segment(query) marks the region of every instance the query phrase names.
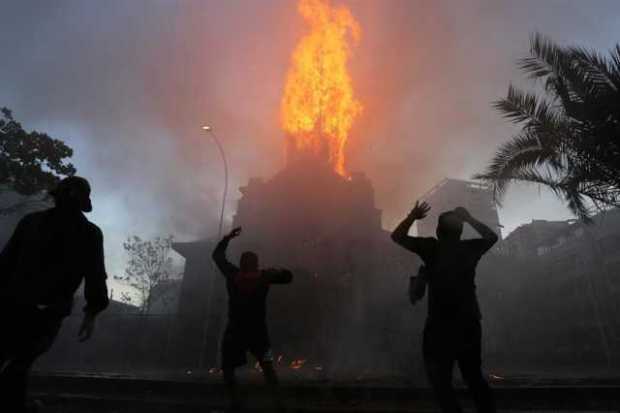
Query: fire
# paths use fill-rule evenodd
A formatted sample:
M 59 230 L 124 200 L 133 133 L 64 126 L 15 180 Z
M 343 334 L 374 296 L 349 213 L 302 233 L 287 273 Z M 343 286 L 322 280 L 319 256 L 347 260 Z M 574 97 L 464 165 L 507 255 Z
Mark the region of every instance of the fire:
M 292 361 L 289 366 L 292 369 L 297 370 L 301 368 L 306 364 L 306 360 L 304 359 L 298 359 Z
M 299 0 L 298 10 L 308 24 L 310 32 L 299 41 L 292 57 L 292 65 L 288 72 L 281 107 L 281 120 L 283 129 L 287 134 L 289 159 L 300 154 L 309 154 L 324 159 L 340 175 L 346 175 L 344 150 L 354 119 L 361 113 L 362 105 L 354 96 L 352 81 L 347 69 L 347 62 L 351 54 L 350 41 L 354 45 L 358 44 L 361 34 L 360 25 L 346 7 L 332 7 L 329 0 Z

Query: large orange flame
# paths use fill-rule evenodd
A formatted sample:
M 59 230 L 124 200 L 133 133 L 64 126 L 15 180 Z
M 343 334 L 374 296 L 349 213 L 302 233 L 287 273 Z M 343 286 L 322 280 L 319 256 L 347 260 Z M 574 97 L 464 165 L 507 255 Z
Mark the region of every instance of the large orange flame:
M 360 26 L 346 7 L 332 7 L 329 0 L 299 0 L 298 10 L 310 27 L 310 33 L 304 36 L 297 45 L 292 57 L 292 65 L 288 73 L 281 106 L 281 116 L 282 126 L 287 134 L 289 160 L 302 154 L 311 154 L 324 159 L 339 174 L 346 175 L 344 150 L 353 121 L 363 108 L 354 96 L 351 78 L 347 70 L 347 61 L 351 54 L 349 39 L 355 45 L 359 42 L 361 31 Z

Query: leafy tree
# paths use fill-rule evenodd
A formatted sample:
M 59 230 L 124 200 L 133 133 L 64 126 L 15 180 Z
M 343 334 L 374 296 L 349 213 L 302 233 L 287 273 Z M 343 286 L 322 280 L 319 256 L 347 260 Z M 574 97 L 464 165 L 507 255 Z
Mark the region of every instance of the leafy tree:
M 141 313 L 149 314 L 152 305 L 155 301 L 168 299 L 166 295 L 167 291 L 166 287 L 172 278 L 172 259 L 170 255 L 173 239 L 172 235 L 164 238 L 158 237 L 151 240 L 144 240 L 137 236 L 131 236 L 122 245 L 129 256 L 129 260 L 124 276 L 118 276 L 114 278 L 135 289 L 139 296 Z M 131 296 L 125 292 L 120 299 L 124 302 L 131 303 Z
M 61 177 L 74 175 L 76 171 L 73 165 L 66 160 L 73 156 L 73 150 L 60 140 L 53 138 L 46 134 L 35 131 L 27 132 L 23 129 L 22 125 L 14 119 L 10 110 L 6 108 L 0 108 L 0 195 L 10 192 L 17 193 L 21 198 L 20 202 L 0 206 L 0 214 L 6 215 L 38 203 L 45 203 L 47 199 L 47 190 L 52 189 Z
M 607 56 L 579 47 L 561 47 L 540 34 L 534 34 L 531 39 L 531 56 L 520 60 L 518 65 L 530 78 L 541 80 L 540 93 L 524 92 L 510 85 L 506 98 L 495 102 L 494 106 L 505 117 L 521 127 L 520 132 L 509 141 L 501 146 L 484 172 L 475 176 L 492 184 L 499 202 L 510 182 L 521 181 L 542 184 L 564 199 L 572 212 L 582 219 L 588 220 L 594 210 L 620 206 L 620 43 Z

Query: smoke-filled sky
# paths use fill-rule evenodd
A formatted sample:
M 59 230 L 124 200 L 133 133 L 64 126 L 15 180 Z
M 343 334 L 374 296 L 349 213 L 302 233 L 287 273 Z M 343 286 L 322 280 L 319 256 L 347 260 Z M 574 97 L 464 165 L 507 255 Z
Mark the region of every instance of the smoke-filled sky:
M 232 195 L 225 216 L 232 217 L 240 193 L 236 189 L 253 176 L 269 177 L 284 164 L 283 135 L 279 127 L 279 105 L 292 50 L 305 29 L 294 0 L 57 0 L 53 1 L 5 0 L 0 7 L 0 106 L 8 106 L 27 129 L 41 130 L 64 140 L 75 149 L 74 162 L 80 174 L 92 180 L 94 209 L 90 217 L 105 233 L 109 273 L 120 274 L 123 268 L 122 240 L 130 234 L 145 236 L 172 234 L 181 241 L 194 239 L 216 231 L 223 176 L 221 160 L 212 139 L 199 129 L 206 122 L 214 127 L 229 157 Z M 467 178 L 481 170 L 498 145 L 509 138 L 514 129 L 493 110 L 490 103 L 506 94 L 509 82 L 527 86 L 523 75 L 516 69 L 515 60 L 528 54 L 529 35 L 536 30 L 561 42 L 609 50 L 620 38 L 620 3 L 616 0 L 466 0 L 439 1 L 397 0 L 331 1 L 335 4 L 346 4 L 362 26 L 362 39 L 350 63 L 355 88 L 365 110 L 353 129 L 347 156 L 348 170 L 364 170 L 374 183 L 377 205 L 382 209 L 384 226 L 389 229 L 410 208 L 412 201 L 444 177 Z M 559 219 L 571 217 L 563 205 L 544 190 L 518 186 L 511 189 L 500 214 L 506 232 L 534 218 Z

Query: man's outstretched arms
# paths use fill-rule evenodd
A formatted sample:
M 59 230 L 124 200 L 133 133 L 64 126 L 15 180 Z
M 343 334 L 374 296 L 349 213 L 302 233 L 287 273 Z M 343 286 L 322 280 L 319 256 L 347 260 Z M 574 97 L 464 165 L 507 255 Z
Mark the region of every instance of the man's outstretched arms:
M 89 261 L 89 270 L 85 273 L 84 286 L 84 296 L 87 304 L 84 308 L 84 316 L 78 333 L 79 341 L 83 342 L 89 340 L 93 333 L 95 328 L 95 322 L 97 315 L 109 305 L 108 291 L 106 281 L 107 277 L 104 260 L 103 235 L 100 229 L 96 226 L 92 224 L 92 232 L 93 236 L 92 241 L 91 257 Z
M 262 271 L 268 277 L 269 283 L 274 284 L 287 284 L 292 282 L 293 276 L 292 272 L 286 269 L 276 268 L 267 269 Z
M 231 239 L 235 238 L 241 234 L 241 227 L 233 229 L 229 234 L 225 235 L 222 239 L 217 245 L 212 254 L 212 257 L 216 264 L 218 268 L 222 273 L 223 275 L 228 276 L 237 272 L 238 272 L 238 268 L 233 264 L 229 262 L 226 256 L 226 250 Z
M 427 283 L 427 268 L 424 266 L 420 266 L 417 276 L 410 276 L 409 293 L 409 298 L 412 305 L 414 305 L 424 297 L 426 291 Z
M 431 238 L 415 237 L 408 236 L 408 233 L 414 221 L 424 218 L 430 209 L 430 206 L 425 202 L 420 203 L 416 202 L 415 206 L 405 219 L 398 225 L 391 235 L 391 239 L 402 247 L 419 255 L 423 260 L 427 258 L 430 245 L 433 242 Z
M 22 246 L 24 235 L 24 229 L 25 225 L 24 223 L 29 217 L 25 217 L 20 220 L 10 239 L 0 253 L 0 287 L 2 287 L 3 282 L 7 280 L 10 275 L 14 272 L 19 258 L 20 250 Z

